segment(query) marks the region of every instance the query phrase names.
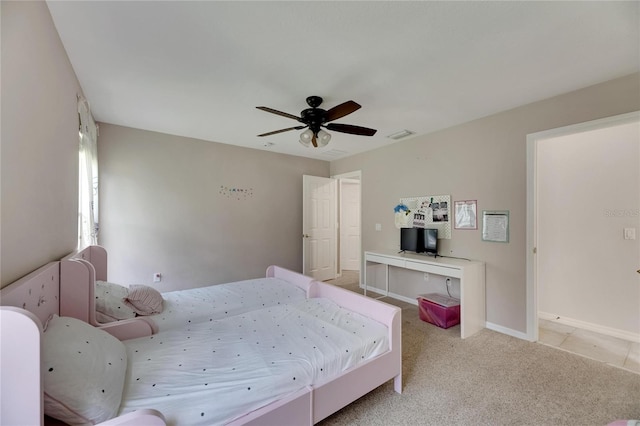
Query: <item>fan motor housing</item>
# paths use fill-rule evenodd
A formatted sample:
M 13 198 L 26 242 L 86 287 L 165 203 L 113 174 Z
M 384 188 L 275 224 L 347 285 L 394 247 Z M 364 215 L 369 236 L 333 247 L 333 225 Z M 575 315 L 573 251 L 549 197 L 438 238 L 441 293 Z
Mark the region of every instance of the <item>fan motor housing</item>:
M 308 124 L 311 130 L 319 130 L 321 125 L 326 121 L 326 110 L 319 108 L 309 108 L 301 111 L 301 118 L 304 123 Z

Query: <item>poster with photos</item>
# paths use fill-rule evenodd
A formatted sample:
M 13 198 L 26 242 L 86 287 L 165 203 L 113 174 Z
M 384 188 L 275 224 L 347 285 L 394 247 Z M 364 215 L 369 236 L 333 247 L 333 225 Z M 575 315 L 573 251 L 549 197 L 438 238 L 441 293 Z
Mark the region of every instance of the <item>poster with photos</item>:
M 401 198 L 400 202 L 408 207 L 410 211 L 409 218 L 406 227 L 431 228 L 438 229 L 438 239 L 451 239 L 451 223 L 450 218 L 451 214 L 450 209 L 451 203 L 449 195 L 438 195 L 436 196 L 428 196 Z
M 449 222 L 448 207 L 449 202 L 445 201 L 441 202 L 432 202 L 429 206 L 433 212 L 432 216 L 433 222 Z

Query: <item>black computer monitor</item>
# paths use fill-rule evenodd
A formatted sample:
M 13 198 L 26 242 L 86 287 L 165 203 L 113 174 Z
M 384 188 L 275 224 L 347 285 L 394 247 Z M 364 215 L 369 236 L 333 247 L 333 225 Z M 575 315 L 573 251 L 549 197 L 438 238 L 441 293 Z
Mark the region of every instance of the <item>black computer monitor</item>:
M 400 247 L 401 251 L 419 252 L 423 251 L 423 245 L 420 240 L 419 228 L 401 228 L 400 239 Z
M 436 229 L 426 228 L 421 230 L 423 235 L 421 239 L 423 243 L 423 251 L 429 255 L 438 256 L 438 230 Z

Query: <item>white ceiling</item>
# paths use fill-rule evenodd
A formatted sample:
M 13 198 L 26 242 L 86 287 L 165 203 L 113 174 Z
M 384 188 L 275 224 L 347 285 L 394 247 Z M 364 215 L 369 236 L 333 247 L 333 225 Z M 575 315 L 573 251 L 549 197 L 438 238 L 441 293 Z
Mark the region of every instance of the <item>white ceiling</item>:
M 406 128 L 420 135 L 639 71 L 640 67 L 640 2 L 488 2 L 306 1 L 284 2 L 260 1 L 140 1 L 48 1 L 49 9 L 83 90 L 98 121 L 212 141 L 325 160 L 333 160 L 395 142 L 385 136 Z M 379 129 L 373 138 L 336 133 L 326 148 L 303 148 L 298 142 L 298 130 L 261 138 L 255 135 L 300 124 L 293 120 L 261 111 L 254 107 L 265 106 L 296 115 L 306 108 L 305 98 L 315 94 L 324 98 L 325 110 L 350 99 L 362 105 L 361 109 L 335 122 Z

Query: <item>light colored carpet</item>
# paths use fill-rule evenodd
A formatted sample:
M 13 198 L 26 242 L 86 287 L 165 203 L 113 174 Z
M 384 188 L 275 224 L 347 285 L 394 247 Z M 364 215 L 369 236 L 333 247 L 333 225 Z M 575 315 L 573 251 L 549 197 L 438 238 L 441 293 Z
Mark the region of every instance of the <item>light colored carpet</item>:
M 617 419 L 640 419 L 640 375 L 540 344 L 528 342 L 486 329 L 465 340 L 459 338 L 459 326 L 444 330 L 419 320 L 416 306 L 388 299 L 383 300 L 403 308 L 403 394 L 395 394 L 392 382 L 388 382 L 321 422 L 321 426 L 340 425 L 587 425 L 605 425 Z M 341 282 L 342 287 L 361 292 L 353 280 L 350 284 L 345 281 Z

